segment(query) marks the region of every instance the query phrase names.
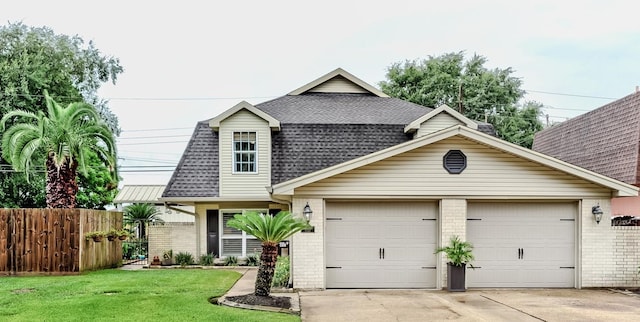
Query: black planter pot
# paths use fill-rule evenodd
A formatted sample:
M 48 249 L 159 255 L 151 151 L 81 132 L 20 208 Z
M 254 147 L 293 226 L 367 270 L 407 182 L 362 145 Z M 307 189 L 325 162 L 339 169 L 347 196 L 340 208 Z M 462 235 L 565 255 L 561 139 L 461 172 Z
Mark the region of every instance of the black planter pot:
M 450 264 L 452 263 L 447 263 L 447 290 L 454 292 L 462 292 L 466 291 L 465 282 L 466 264 L 462 264 L 462 266 L 457 266 Z

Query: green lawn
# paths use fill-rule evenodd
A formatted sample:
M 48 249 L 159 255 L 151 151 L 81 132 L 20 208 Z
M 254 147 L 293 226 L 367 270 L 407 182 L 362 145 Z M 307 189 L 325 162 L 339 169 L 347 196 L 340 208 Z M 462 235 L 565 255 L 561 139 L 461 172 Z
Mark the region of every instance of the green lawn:
M 209 297 L 218 297 L 224 294 L 240 276 L 238 272 L 215 269 L 169 269 L 127 271 L 114 269 L 92 272 L 75 276 L 9 277 L 0 277 L 0 321 L 300 321 L 299 316 L 241 309 L 215 305 L 208 303 Z

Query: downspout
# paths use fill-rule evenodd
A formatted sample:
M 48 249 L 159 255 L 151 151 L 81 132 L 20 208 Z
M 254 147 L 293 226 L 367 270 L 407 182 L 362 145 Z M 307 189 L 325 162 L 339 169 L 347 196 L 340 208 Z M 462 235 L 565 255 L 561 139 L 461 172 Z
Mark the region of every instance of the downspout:
M 291 238 L 289 246 L 289 257 L 290 263 L 289 267 L 290 271 L 288 283 L 287 287 L 291 288 L 293 287 L 293 283 L 294 267 L 291 262 L 292 262 L 293 256 L 293 239 Z M 270 186 L 266 187 L 266 188 L 270 196 L 270 199 L 275 202 L 282 204 L 286 204 L 287 205 L 290 212 L 293 212 L 292 206 L 292 202 L 288 200 L 280 199 L 274 197 L 273 194 L 273 188 Z

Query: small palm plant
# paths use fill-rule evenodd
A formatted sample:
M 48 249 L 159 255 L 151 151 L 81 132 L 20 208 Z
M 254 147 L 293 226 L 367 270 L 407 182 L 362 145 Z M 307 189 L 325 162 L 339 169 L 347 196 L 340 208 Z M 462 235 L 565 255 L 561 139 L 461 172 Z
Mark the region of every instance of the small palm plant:
M 459 236 L 452 236 L 449 245 L 445 247 L 438 248 L 435 253 L 445 253 L 446 256 L 451 264 L 452 265 L 460 267 L 468 264 L 472 268 L 474 267 L 469 263 L 474 260 L 474 256 L 472 252 L 473 248 L 472 244 L 468 242 L 460 240 Z
M 293 218 L 290 212 L 282 211 L 274 216 L 253 212 L 248 212 L 244 214 L 236 214 L 233 219 L 228 221 L 227 226 L 243 231 L 255 237 L 262 242 L 262 251 L 260 257 L 260 263 L 255 284 L 255 296 L 269 296 L 277 259 L 277 251 L 278 243 L 284 240 L 299 231 L 309 228 L 308 222 L 301 218 Z
M 124 208 L 124 213 L 123 220 L 125 224 L 134 225 L 139 225 L 139 238 L 146 238 L 146 224 L 152 222 L 161 223 L 165 222 L 160 218 L 161 213 L 158 210 L 153 204 L 147 203 L 136 203 L 128 206 Z

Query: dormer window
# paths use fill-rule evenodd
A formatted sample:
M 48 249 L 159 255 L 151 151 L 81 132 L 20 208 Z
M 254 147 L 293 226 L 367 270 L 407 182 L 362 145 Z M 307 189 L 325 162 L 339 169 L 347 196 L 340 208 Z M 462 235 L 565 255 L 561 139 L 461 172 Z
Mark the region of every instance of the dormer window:
M 233 132 L 233 153 L 234 173 L 257 173 L 257 155 L 256 132 Z

